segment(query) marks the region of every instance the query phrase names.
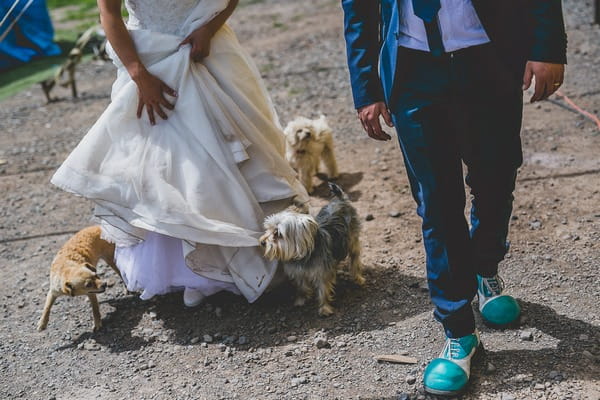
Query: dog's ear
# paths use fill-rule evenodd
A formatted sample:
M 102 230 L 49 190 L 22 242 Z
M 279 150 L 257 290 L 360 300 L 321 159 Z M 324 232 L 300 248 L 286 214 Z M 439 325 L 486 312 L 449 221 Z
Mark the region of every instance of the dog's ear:
M 63 286 L 63 292 L 68 295 L 73 297 L 74 295 L 73 287 L 71 283 L 72 282 L 67 281 Z
M 85 268 L 89 269 L 91 272 L 96 273 L 96 267 L 91 264 L 86 262 L 83 266 Z

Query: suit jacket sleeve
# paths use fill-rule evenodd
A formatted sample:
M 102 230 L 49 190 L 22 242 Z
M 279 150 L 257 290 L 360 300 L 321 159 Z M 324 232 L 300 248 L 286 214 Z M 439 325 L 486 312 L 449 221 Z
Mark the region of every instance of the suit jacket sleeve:
M 345 36 L 347 51 L 347 58 L 355 108 L 359 108 L 384 100 L 383 92 L 378 72 L 378 62 L 380 46 L 380 8 L 379 1 L 371 0 L 342 0 L 344 15 Z
M 531 50 L 529 60 L 555 63 L 562 64 L 566 64 L 566 54 L 567 38 L 565 30 L 561 4 L 561 0 L 533 0 L 532 7 L 534 28 L 533 26 L 533 41 Z

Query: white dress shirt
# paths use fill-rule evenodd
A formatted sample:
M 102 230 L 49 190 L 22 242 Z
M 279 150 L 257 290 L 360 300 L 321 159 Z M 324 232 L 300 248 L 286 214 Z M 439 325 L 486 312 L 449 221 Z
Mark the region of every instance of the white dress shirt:
M 490 41 L 482 25 L 470 0 L 441 0 L 441 8 L 438 14 L 439 24 L 445 51 L 450 52 L 469 47 L 486 43 Z M 400 32 L 398 32 L 398 46 L 425 51 L 429 51 L 424 21 L 414 14 L 412 0 L 400 0 Z

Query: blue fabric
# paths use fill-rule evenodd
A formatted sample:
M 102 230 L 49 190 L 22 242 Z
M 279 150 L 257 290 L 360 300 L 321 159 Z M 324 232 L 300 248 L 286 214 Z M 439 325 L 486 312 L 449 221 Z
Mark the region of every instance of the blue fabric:
M 522 163 L 520 132 L 522 112 L 522 91 L 505 82 L 511 77 L 500 70 L 492 45 L 481 45 L 440 57 L 414 50 L 398 48 L 399 56 L 405 61 L 396 72 L 398 79 L 393 95 L 396 99 L 392 114 L 400 142 L 413 196 L 417 204 L 417 214 L 421 216 L 430 296 L 435 307 L 434 316 L 443 324 L 448 337 L 461 337 L 474 332 L 474 319 L 470 303 L 476 292 L 477 285 L 476 274 L 490 275 L 496 274 L 498 262 L 504 258 L 517 169 Z M 469 170 L 466 179 L 474 198 L 471 213 L 472 231 L 464 218 L 465 197 L 462 161 Z
M 414 14 L 418 17 L 422 19 L 426 22 L 431 22 L 437 14 L 441 7 L 440 0 L 412 0 Z
M 391 95 L 393 88 L 397 61 L 398 11 L 398 1 L 409 1 L 405 0 L 341 0 L 344 13 L 344 24 L 348 64 L 355 108 L 359 108 L 379 101 L 385 101 L 391 107 L 395 100 Z M 531 60 L 558 63 L 566 63 L 566 37 L 560 0 L 504 0 L 500 1 L 484 0 L 473 0 L 473 4 L 486 31 L 500 56 L 500 62 L 510 71 L 516 86 L 520 86 L 526 60 Z
M 46 56 L 52 56 L 60 54 L 61 50 L 53 41 L 54 32 L 48 12 L 45 0 L 34 0 L 8 34 L 0 44 L 0 70 L 9 68 L 29 61 L 37 57 Z M 0 29 L 0 35 L 3 34 L 8 27 L 16 18 L 21 12 L 27 3 L 27 0 L 20 0 Z M 8 1 L 0 1 L 0 16 L 4 17 L 7 13 L 13 4 L 14 0 Z

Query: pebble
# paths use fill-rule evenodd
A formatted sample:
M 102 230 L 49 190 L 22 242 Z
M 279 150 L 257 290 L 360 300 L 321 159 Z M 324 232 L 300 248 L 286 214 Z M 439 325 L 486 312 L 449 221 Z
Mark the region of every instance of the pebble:
M 222 315 L 222 311 L 221 307 L 216 307 L 215 310 L 215 315 L 220 318 Z
M 582 355 L 586 358 L 590 360 L 595 361 L 595 357 L 590 351 L 586 350 L 585 349 L 582 353 Z
M 314 340 L 314 345 L 318 348 L 320 349 L 325 348 L 330 348 L 331 346 L 327 339 L 320 337 L 319 337 Z
M 388 214 L 388 215 L 393 218 L 397 218 L 401 216 L 402 214 L 401 212 L 397 211 L 393 211 Z
M 412 375 L 407 375 L 405 379 L 406 383 L 411 385 L 415 383 L 416 381 L 416 377 Z
M 549 379 L 558 380 L 560 380 L 562 378 L 562 374 L 560 372 L 556 371 L 550 371 L 548 375 Z
M 530 229 L 535 230 L 537 230 L 541 228 L 542 224 L 539 220 L 534 220 L 529 223 Z
M 292 386 L 297 386 L 301 384 L 306 384 L 308 381 L 306 377 L 300 377 L 298 378 L 293 378 L 291 382 Z
M 199 337 L 195 337 L 190 340 L 190 344 L 195 344 L 199 342 L 200 340 L 200 338 Z
M 205 334 L 203 337 L 203 341 L 207 343 L 212 343 L 213 341 L 213 337 L 211 335 Z
M 240 336 L 238 340 L 238 344 L 240 345 L 244 345 L 248 343 L 248 340 L 246 336 Z
M 286 338 L 288 342 L 293 342 L 297 341 L 297 337 L 293 335 L 291 335 Z
M 509 393 L 501 393 L 500 399 L 503 400 L 516 400 L 516 397 L 513 395 Z
M 410 396 L 406 393 L 400 393 L 397 398 L 397 400 L 410 400 Z
M 519 337 L 521 340 L 526 341 L 532 341 L 533 339 L 533 332 L 529 331 L 521 331 Z
M 537 390 L 545 390 L 545 385 L 541 383 L 537 383 L 534 385 L 534 389 Z
M 366 221 L 370 221 L 374 220 L 374 215 L 372 214 L 367 214 L 365 218 Z
M 583 341 L 587 341 L 589 340 L 589 336 L 586 334 L 583 334 L 579 335 L 579 340 Z
M 486 368 L 486 373 L 490 374 L 495 372 L 496 371 L 496 367 L 490 362 L 488 362 Z

